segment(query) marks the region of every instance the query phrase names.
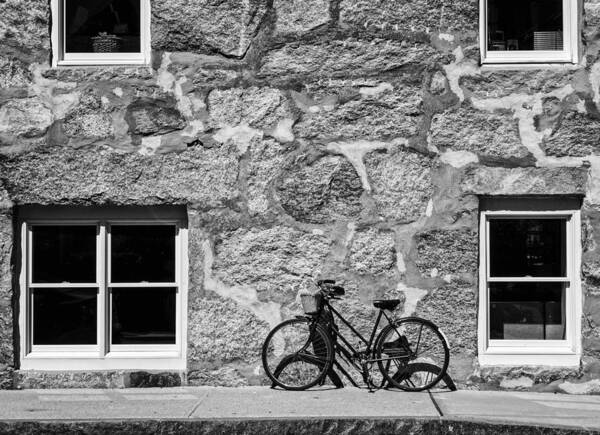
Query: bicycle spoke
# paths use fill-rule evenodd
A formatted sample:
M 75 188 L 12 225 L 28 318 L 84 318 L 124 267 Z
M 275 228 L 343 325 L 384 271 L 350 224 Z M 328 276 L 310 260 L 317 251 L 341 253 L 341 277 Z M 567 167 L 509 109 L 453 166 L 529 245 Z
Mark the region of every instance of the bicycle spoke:
M 377 346 L 377 358 L 380 369 L 392 385 L 408 391 L 419 391 L 430 388 L 440 380 L 447 367 L 448 361 L 448 349 L 445 341 L 433 324 L 417 318 L 411 318 L 400 320 L 382 333 Z M 398 337 L 400 329 L 403 333 Z
M 414 388 L 417 386 L 409 379 L 411 378 L 407 378 L 403 381 L 408 384 L 412 387 Z
M 418 336 L 416 348 L 414 353 L 417 354 L 418 354 L 419 344 L 420 346 L 421 336 L 423 327 L 422 323 L 419 330 L 419 334 Z
M 299 352 L 298 354 L 299 358 L 305 361 L 306 362 L 317 364 L 323 364 L 328 360 L 325 358 L 319 357 L 312 354 L 303 352 Z
M 332 345 L 323 329 L 316 324 L 307 319 L 292 319 L 283 322 L 271 331 L 264 344 L 262 352 L 263 365 L 268 376 L 278 386 L 288 389 L 299 390 L 309 388 L 320 382 L 326 374 L 334 358 Z

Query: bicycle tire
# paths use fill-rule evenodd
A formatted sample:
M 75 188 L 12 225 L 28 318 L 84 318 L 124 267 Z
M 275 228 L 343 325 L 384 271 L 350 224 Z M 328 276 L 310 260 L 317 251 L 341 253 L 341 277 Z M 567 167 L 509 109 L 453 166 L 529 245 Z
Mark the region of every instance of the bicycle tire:
M 396 381 L 401 382 L 405 376 L 410 376 L 417 372 L 430 372 L 435 374 L 439 374 L 441 369 L 437 366 L 431 364 L 425 363 L 411 363 L 406 366 L 406 372 L 395 373 L 394 377 Z M 437 386 L 440 382 L 445 384 L 447 389 L 451 391 L 455 391 L 457 390 L 456 386 L 451 378 L 446 373 L 438 383 Z
M 433 322 L 416 317 L 399 319 L 386 326 L 377 337 L 375 348 L 375 356 L 379 369 L 391 386 L 407 391 L 421 391 L 432 388 L 445 376 L 449 362 L 449 348 L 445 338 L 437 326 Z M 440 371 L 431 369 L 432 365 L 438 367 Z
M 330 337 L 321 325 L 308 318 L 297 318 L 284 321 L 275 327 L 268 335 L 262 347 L 262 361 L 265 372 L 274 385 L 289 390 L 304 390 L 312 387 L 320 383 L 328 373 L 334 360 L 334 348 Z

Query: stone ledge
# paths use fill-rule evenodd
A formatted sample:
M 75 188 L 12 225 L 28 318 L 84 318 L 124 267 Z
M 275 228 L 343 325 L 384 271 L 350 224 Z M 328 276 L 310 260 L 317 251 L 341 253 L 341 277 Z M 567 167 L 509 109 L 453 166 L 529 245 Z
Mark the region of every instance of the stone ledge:
M 455 435 L 468 434 L 511 434 L 534 435 L 555 434 L 559 435 L 574 434 L 600 434 L 598 431 L 575 428 L 550 426 L 505 424 L 482 421 L 471 421 L 444 419 L 387 418 L 379 419 L 355 419 L 351 418 L 339 419 L 307 419 L 239 419 L 189 420 L 117 420 L 95 421 L 8 421 L 0 422 L 0 434 L 35 434 L 39 433 L 52 434 L 106 434 L 156 433 L 201 434 L 217 434 L 234 433 L 239 434 L 274 433 L 313 434 L 317 433 L 372 434 L 451 434 Z
M 18 370 L 12 376 L 12 388 L 17 389 L 79 388 L 129 388 L 178 387 L 184 383 L 185 374 L 180 372 L 171 372 L 120 370 L 61 371 L 60 371 Z

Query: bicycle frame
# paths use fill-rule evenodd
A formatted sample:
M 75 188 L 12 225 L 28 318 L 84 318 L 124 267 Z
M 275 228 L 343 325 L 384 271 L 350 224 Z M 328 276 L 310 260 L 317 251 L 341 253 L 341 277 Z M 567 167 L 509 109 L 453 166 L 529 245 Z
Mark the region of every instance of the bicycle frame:
M 324 310 L 328 309 L 332 314 L 333 323 L 330 327 L 334 328 L 337 335 L 337 339 L 341 339 L 342 346 L 338 341 L 335 347 L 334 352 L 342 357 L 346 363 L 350 365 L 361 374 L 365 383 L 371 388 L 372 386 L 368 376 L 368 369 L 367 365 L 379 361 L 373 358 L 372 352 L 374 351 L 374 342 L 378 327 L 381 321 L 382 315 L 391 325 L 392 321 L 383 309 L 379 309 L 378 315 L 368 340 L 358 331 L 331 305 L 327 299 L 324 299 L 318 318 Z M 336 317 L 346 326 L 349 328 L 353 335 L 366 345 L 366 350 L 358 350 L 350 343 L 348 339 L 341 334 L 335 322 Z M 356 388 L 358 385 L 345 369 L 341 366 L 337 360 L 334 360 L 334 365 Z M 361 365 L 357 364 L 356 360 L 360 360 Z

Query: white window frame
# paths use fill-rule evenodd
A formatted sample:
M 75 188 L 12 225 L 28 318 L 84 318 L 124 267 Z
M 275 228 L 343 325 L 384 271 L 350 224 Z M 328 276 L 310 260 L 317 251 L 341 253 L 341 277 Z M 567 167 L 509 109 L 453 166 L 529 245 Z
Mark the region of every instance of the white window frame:
M 36 207 L 19 215 L 22 259 L 20 278 L 20 306 L 19 319 L 21 352 L 20 357 L 22 370 L 159 370 L 185 370 L 186 364 L 188 262 L 187 249 L 188 240 L 187 227 L 179 210 L 142 210 L 120 209 L 104 210 L 95 207 L 88 210 L 46 210 Z M 31 229 L 32 225 L 96 225 L 98 229 L 96 239 L 96 271 L 97 282 L 85 284 L 70 283 L 50 284 L 32 284 L 31 269 L 32 250 L 31 241 Z M 176 225 L 175 248 L 175 283 L 111 283 L 109 270 L 110 260 L 110 225 Z M 81 287 L 98 288 L 97 310 L 97 345 L 32 345 L 32 288 L 41 288 L 64 287 L 83 288 Z M 176 321 L 175 344 L 153 345 L 114 345 L 110 344 L 112 334 L 110 316 L 112 287 L 144 288 L 153 287 L 176 287 Z
M 52 29 L 51 30 L 52 52 L 52 66 L 76 66 L 99 65 L 146 65 L 150 63 L 151 44 L 150 43 L 150 24 L 151 20 L 150 5 L 150 0 L 140 0 L 140 41 L 141 51 L 138 53 L 66 53 L 64 48 L 65 46 L 65 37 L 63 9 L 64 0 L 51 0 Z
M 581 268 L 581 219 L 579 210 L 534 211 L 498 210 L 496 211 L 481 211 L 480 228 L 479 312 L 478 319 L 478 352 L 480 366 L 506 365 L 513 366 L 517 365 L 579 367 L 581 355 L 581 334 L 582 300 L 580 272 Z M 495 218 L 553 218 L 566 218 L 567 269 L 566 278 L 505 277 L 499 278 L 489 278 L 489 220 Z M 489 308 L 490 310 L 488 284 L 495 281 L 526 282 L 563 282 L 565 286 L 565 322 L 566 334 L 564 340 L 489 340 Z
M 579 26 L 579 0 L 562 0 L 563 4 L 563 34 L 564 50 L 560 51 L 556 50 L 540 50 L 488 51 L 487 12 L 487 4 L 488 0 L 480 0 L 480 42 L 481 64 L 509 64 L 564 63 L 577 64 L 579 56 L 579 34 L 578 30 Z

